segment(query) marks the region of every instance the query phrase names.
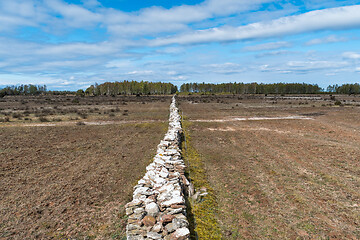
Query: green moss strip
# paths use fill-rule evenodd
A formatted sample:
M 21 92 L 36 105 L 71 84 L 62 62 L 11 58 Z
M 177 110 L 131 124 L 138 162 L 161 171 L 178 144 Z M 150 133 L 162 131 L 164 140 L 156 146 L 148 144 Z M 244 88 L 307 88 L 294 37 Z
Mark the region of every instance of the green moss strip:
M 216 217 L 218 210 L 218 206 L 216 196 L 208 181 L 203 161 L 195 148 L 191 144 L 191 138 L 188 129 L 191 123 L 189 121 L 183 120 L 182 124 L 184 135 L 184 140 L 182 143 L 182 152 L 185 163 L 188 164 L 186 172 L 188 179 L 189 177 L 196 190 L 206 187 L 208 194 L 199 202 L 195 201 L 190 198 L 188 202 L 191 212 L 189 215 L 190 221 L 193 226 L 190 226 L 191 230 L 191 239 L 222 239 L 221 231 Z

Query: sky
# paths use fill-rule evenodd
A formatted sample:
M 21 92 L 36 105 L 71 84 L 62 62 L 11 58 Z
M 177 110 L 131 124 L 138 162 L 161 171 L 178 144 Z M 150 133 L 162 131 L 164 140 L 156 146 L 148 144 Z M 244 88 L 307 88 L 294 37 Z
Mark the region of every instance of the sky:
M 24 84 L 46 84 L 50 90 L 70 90 L 85 89 L 92 84 L 110 81 L 135 80 L 171 82 L 179 86 L 188 82 L 204 82 L 209 83 L 238 82 L 251 83 L 302 82 L 316 84 L 325 88 L 331 84 L 360 83 L 360 1 L 352 1 L 310 0 L 306 1 L 234 0 L 188 0 L 184 1 L 168 0 L 0 0 L 0 86 Z

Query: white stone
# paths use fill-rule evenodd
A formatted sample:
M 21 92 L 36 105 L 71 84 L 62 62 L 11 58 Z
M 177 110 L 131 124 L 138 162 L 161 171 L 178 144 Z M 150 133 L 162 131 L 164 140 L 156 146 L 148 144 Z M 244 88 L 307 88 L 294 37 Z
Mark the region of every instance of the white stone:
M 144 195 L 151 195 L 152 193 L 152 191 L 147 187 L 140 187 L 136 189 L 135 188 L 134 195 L 139 195 L 137 194 Z
M 138 208 L 134 209 L 134 211 L 135 214 L 140 214 L 144 212 L 145 211 L 144 208 Z
M 144 179 L 140 179 L 138 182 L 139 185 L 144 184 L 146 184 L 146 181 Z
M 148 232 L 147 234 L 147 238 L 152 239 L 162 239 L 162 235 L 158 233 L 154 232 Z
M 179 238 L 183 238 L 189 236 L 190 234 L 189 229 L 185 227 L 181 228 L 180 228 L 176 230 L 173 234 L 173 236 L 175 239 Z
M 152 229 L 153 232 L 155 232 L 159 233 L 162 229 L 162 224 L 160 223 L 158 223 L 154 225 Z
M 160 184 L 165 184 L 167 182 L 165 178 L 160 177 L 156 177 L 154 180 L 155 183 Z
M 155 217 L 156 217 L 159 212 L 159 208 L 157 204 L 153 202 L 151 203 L 150 203 L 145 206 L 145 210 L 148 214 L 149 215 Z
M 158 192 L 170 192 L 174 190 L 175 188 L 173 184 L 169 183 L 164 185 L 160 188 L 156 190 L 160 191 Z
M 164 159 L 163 161 L 160 157 L 158 159 L 157 157 L 154 161 L 154 163 L 158 164 L 159 165 L 164 165 L 165 163 Z
M 176 196 L 178 197 L 174 197 L 167 201 L 163 202 L 162 203 L 161 205 L 165 207 L 170 206 L 174 204 L 184 204 L 185 202 L 184 198 L 181 196 Z
M 169 174 L 169 172 L 166 168 L 162 168 L 162 169 L 159 174 L 161 176 L 159 177 L 166 178 L 167 178 Z
M 160 201 L 165 201 L 171 199 L 172 196 L 170 192 L 163 192 L 165 193 L 161 193 L 158 197 L 158 201 L 162 202 Z

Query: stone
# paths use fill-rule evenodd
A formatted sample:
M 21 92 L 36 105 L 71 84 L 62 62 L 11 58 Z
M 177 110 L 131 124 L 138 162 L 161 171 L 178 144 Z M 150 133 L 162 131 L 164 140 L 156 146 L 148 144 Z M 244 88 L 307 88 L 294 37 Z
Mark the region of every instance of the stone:
M 142 226 L 143 224 L 141 220 L 129 219 L 128 218 L 128 223 L 131 224 L 135 225 Z
M 170 206 L 170 207 L 174 209 L 183 208 L 185 209 L 186 208 L 185 205 L 174 204 Z
M 166 168 L 162 168 L 162 169 L 159 174 L 161 176 L 159 177 L 166 178 L 167 178 L 169 174 L 168 170 Z
M 140 214 L 144 212 L 145 211 L 144 208 L 140 207 L 142 208 L 138 208 L 134 209 L 134 213 L 136 214 Z
M 136 214 L 135 213 L 129 216 L 129 219 L 141 220 L 146 216 L 146 212 L 144 210 L 144 212 Z
M 175 218 L 172 220 L 173 226 L 174 224 L 175 229 L 181 228 L 188 227 L 189 224 L 187 220 Z
M 165 163 L 166 162 L 159 158 L 155 160 L 154 159 L 154 163 L 158 164 L 159 165 L 164 165 Z
M 134 213 L 133 208 L 126 208 L 126 215 L 130 215 Z
M 165 184 L 167 182 L 165 178 L 160 177 L 156 177 L 154 180 L 155 183 L 160 184 Z
M 177 172 L 174 172 L 169 174 L 169 178 L 177 178 L 181 175 Z
M 152 193 L 152 191 L 147 187 L 140 187 L 136 189 L 135 190 L 133 194 L 134 196 L 139 194 L 142 195 L 151 195 Z
M 126 212 L 128 216 L 127 235 L 127 239 L 133 240 L 144 239 L 168 239 L 180 240 L 189 239 L 190 233 L 187 228 L 189 224 L 186 218 L 186 209 L 184 195 L 191 187 L 189 182 L 184 175 L 185 164 L 181 156 L 181 152 L 180 148 L 182 128 L 181 127 L 181 117 L 178 112 L 175 101 L 175 96 L 173 96 L 170 106 L 169 127 L 163 139 L 158 146 L 157 153 L 152 162 L 146 168 L 147 172 L 134 188 L 133 197 L 133 201 L 126 205 Z M 207 191 L 201 191 L 202 194 Z
M 141 228 L 140 226 L 133 224 L 128 224 L 126 228 L 127 231 L 137 230 Z
M 158 197 L 158 202 L 161 202 L 166 201 L 170 199 L 171 199 L 172 196 L 170 192 L 165 192 L 161 193 Z
M 161 223 L 158 223 L 154 225 L 152 229 L 153 232 L 157 232 L 158 233 L 162 231 L 162 227 Z
M 140 235 L 132 236 L 134 235 L 128 235 L 127 238 L 127 240 L 144 240 L 144 237 Z
M 155 202 L 155 200 L 153 196 L 155 195 L 150 195 L 144 202 L 145 206 L 151 203 Z
M 146 184 L 146 181 L 144 179 L 140 179 L 138 182 L 139 186 L 140 185 Z
M 170 239 L 173 240 L 184 240 L 188 239 L 189 235 L 190 237 L 190 232 L 188 228 L 184 227 L 182 228 L 180 228 L 176 230 L 176 231 L 172 233 Z
M 175 189 L 173 185 L 174 184 L 168 183 L 162 186 L 162 187 L 157 190 L 160 192 L 170 192 L 174 190 Z
M 146 226 L 148 227 L 150 226 L 154 226 L 156 222 L 156 219 L 152 216 L 146 216 L 142 219 L 142 223 Z
M 161 215 L 160 221 L 164 224 L 171 222 L 175 217 L 172 215 L 163 215 L 162 217 Z
M 137 199 L 134 199 L 134 200 L 126 204 L 125 207 L 126 208 L 138 206 L 141 206 L 142 205 L 142 201 Z
M 171 223 L 169 223 L 165 226 L 165 230 L 166 229 L 168 233 L 170 233 L 174 232 L 177 228 L 176 227 L 178 226 L 174 225 L 171 221 Z
M 185 203 L 185 199 L 181 196 L 176 196 L 169 200 L 161 203 L 161 205 L 165 207 L 170 206 L 174 204 L 181 204 Z
M 152 202 L 148 204 L 145 207 L 145 211 L 146 211 L 148 215 L 155 217 L 158 215 L 159 211 L 160 211 L 158 205 L 154 202 Z
M 186 216 L 184 214 L 180 213 L 179 214 L 175 214 L 174 217 L 180 219 L 187 220 Z
M 167 213 L 165 214 L 174 215 L 180 213 L 182 213 L 184 210 L 181 208 L 174 209 L 170 208 L 167 208 L 165 212 Z
M 162 239 L 162 235 L 155 232 L 148 232 L 147 234 L 147 238 L 152 239 Z

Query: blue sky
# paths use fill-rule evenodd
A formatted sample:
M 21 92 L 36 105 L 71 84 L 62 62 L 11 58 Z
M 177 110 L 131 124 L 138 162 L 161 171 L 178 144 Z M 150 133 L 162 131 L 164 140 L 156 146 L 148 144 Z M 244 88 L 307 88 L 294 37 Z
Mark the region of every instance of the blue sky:
M 238 0 L 188 0 L 184 1 L 104 0 L 14 0 L 0 2 L 0 86 L 21 84 L 46 84 L 50 90 L 74 90 L 87 87 L 96 82 L 131 80 L 164 81 L 180 85 L 187 82 L 261 82 L 265 83 L 280 82 L 297 82 L 316 83 L 323 87 L 333 84 L 352 83 L 360 82 L 360 1 L 328 1 L 318 0 L 302 1 Z

